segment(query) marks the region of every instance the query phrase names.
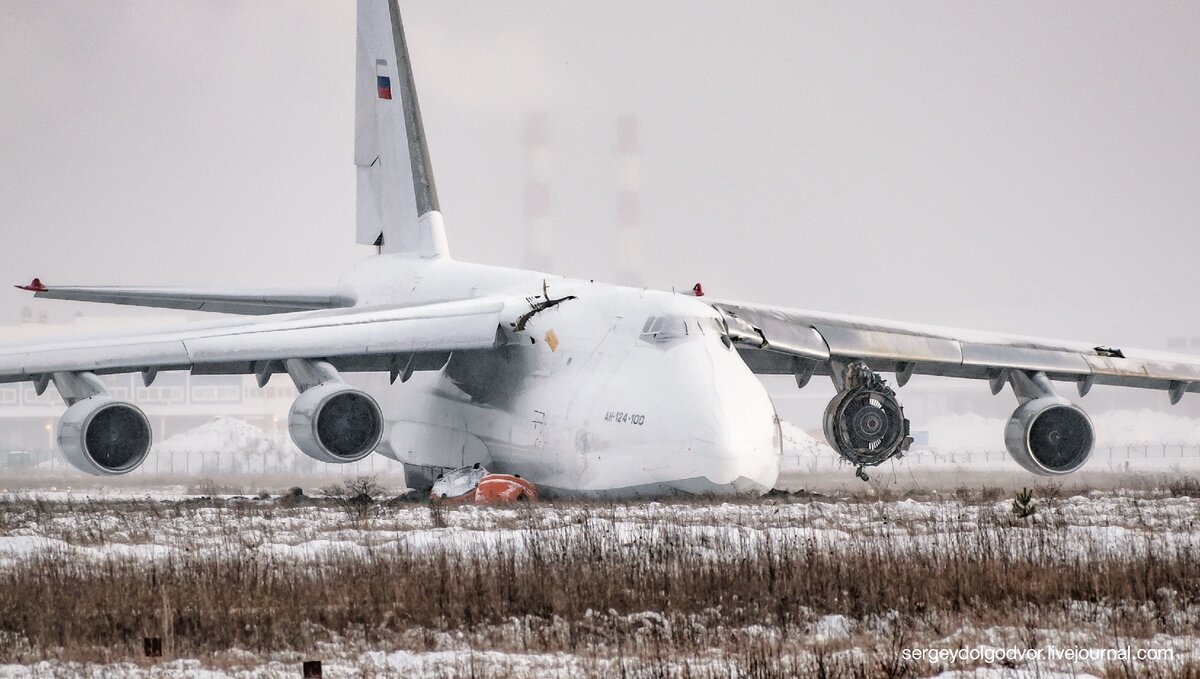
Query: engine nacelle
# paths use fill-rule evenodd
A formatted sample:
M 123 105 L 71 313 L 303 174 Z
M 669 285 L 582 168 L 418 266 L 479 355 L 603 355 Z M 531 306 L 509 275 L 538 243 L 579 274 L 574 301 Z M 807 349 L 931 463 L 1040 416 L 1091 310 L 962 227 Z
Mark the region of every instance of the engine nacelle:
M 149 421 L 140 409 L 131 404 L 115 400 L 107 396 L 99 395 L 78 401 L 68 408 L 58 424 L 58 444 L 68 462 L 82 471 L 97 476 L 126 474 L 137 468 L 146 459 L 152 444 L 152 431 Z
M 903 410 L 892 389 L 862 361 L 853 361 L 844 368 L 843 389 L 832 399 L 825 412 L 823 427 L 827 441 L 843 458 L 857 467 L 856 475 L 865 481 L 869 478 L 863 469 L 868 466 L 877 466 L 891 458 L 903 456 L 914 440 L 909 436 L 909 421 L 904 417 Z
M 1018 407 L 1007 424 L 1005 432 L 1006 445 L 1013 458 L 1028 471 L 1041 475 L 1058 475 L 1070 473 L 1081 467 L 1089 459 L 1094 443 L 1094 432 L 1092 424 L 1086 413 L 1073 404 L 1060 398 L 1048 396 L 1027 401 Z
M 294 403 L 289 414 L 289 431 L 294 442 L 306 455 L 325 463 L 351 463 L 363 459 L 378 446 L 384 430 L 382 412 L 375 400 L 365 392 L 340 382 L 328 382 L 305 390 Z

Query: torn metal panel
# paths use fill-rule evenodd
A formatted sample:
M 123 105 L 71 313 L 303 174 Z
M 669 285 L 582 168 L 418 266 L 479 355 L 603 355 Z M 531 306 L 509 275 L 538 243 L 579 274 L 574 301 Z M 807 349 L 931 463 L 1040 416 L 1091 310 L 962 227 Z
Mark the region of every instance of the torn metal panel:
M 829 348 L 819 332 L 809 324 L 789 316 L 782 311 L 768 308 L 721 304 L 715 304 L 715 308 L 725 317 L 731 336 L 734 340 L 757 344 L 762 348 L 821 361 L 827 360 L 830 355 Z
M 733 342 L 760 349 L 767 348 L 767 341 L 764 334 L 752 324 L 741 318 L 727 315 L 724 319 L 728 336 Z
M 543 290 L 540 299 L 537 297 L 526 298 L 531 308 L 528 312 L 522 315 L 512 326 L 517 332 L 523 332 L 531 319 L 542 312 L 556 307 L 565 302 L 579 299 L 574 295 L 569 295 L 559 298 L 549 298 L 549 286 L 547 281 L 543 280 Z

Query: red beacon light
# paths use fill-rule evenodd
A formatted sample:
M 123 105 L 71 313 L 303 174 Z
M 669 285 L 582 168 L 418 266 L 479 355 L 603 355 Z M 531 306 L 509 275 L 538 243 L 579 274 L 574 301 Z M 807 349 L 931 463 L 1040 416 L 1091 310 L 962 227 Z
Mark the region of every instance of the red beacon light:
M 18 289 L 33 292 L 44 292 L 48 290 L 39 278 L 35 278 L 27 285 L 20 285 L 14 286 Z
M 705 293 L 701 283 L 697 282 L 692 289 L 694 296 L 699 297 L 704 297 Z

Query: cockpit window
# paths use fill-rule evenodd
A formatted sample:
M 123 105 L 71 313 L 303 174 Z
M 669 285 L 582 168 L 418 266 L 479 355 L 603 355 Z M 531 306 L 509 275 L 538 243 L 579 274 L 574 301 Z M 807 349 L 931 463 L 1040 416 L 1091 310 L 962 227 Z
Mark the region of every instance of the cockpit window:
M 708 318 L 688 317 L 676 315 L 665 315 L 661 316 L 653 316 L 647 319 L 642 329 L 642 339 L 661 342 L 680 339 L 696 335 L 708 335 L 713 327 L 719 327 L 719 322 L 714 319 Z M 705 324 L 709 326 L 708 330 L 705 329 Z M 719 328 L 716 334 L 720 334 Z

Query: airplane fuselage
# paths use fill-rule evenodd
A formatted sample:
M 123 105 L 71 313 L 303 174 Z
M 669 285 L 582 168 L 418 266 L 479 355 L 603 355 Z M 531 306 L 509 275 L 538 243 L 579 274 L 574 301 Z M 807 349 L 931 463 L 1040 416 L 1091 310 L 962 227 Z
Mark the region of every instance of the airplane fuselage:
M 778 474 L 782 442 L 775 409 L 764 387 L 729 344 L 716 311 L 694 297 L 556 277 L 534 272 L 414 258 L 382 256 L 367 260 L 348 273 L 341 284 L 364 304 L 425 304 L 449 299 L 496 296 L 505 300 L 500 346 L 492 351 L 455 353 L 444 368 L 374 392 L 390 422 L 380 452 L 418 470 L 483 462 L 496 471 L 521 474 L 545 489 L 571 494 L 760 493 L 772 487 Z

